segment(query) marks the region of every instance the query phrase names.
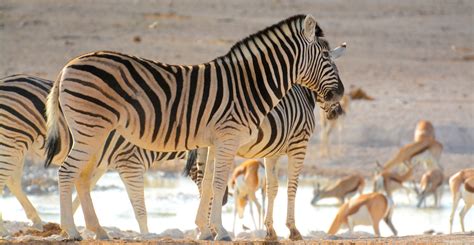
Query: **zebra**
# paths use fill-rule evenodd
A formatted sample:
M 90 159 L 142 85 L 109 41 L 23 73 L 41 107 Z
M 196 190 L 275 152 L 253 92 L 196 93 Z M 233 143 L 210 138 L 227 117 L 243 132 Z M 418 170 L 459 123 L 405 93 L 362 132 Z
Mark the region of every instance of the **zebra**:
M 42 229 L 42 221 L 36 210 L 22 190 L 21 185 L 21 178 L 25 156 L 29 154 L 37 155 L 42 160 L 46 155 L 45 149 L 46 125 L 45 110 L 46 98 L 54 82 L 40 78 L 21 74 L 10 76 L 0 79 L 0 196 L 2 196 L 5 184 L 23 207 L 28 217 L 32 222 L 35 229 Z M 166 160 L 179 159 L 185 159 L 186 152 L 154 152 L 145 150 L 135 146 L 113 131 L 108 137 L 100 155 L 90 188 L 94 186 L 98 179 L 104 174 L 107 169 L 117 169 L 129 195 L 141 233 L 148 233 L 146 210 L 145 205 L 133 205 L 144 202 L 143 183 L 143 173 L 152 166 Z M 63 120 L 59 134 L 61 145 L 52 162 L 59 165 L 63 161 L 71 147 L 72 141 Z M 7 233 L 0 216 L 0 237 L 8 234 Z M 79 201 L 76 196 L 74 203 L 74 211 L 79 207 Z
M 73 220 L 71 198 L 73 185 L 79 177 L 83 180 L 91 177 L 89 169 L 97 157 L 97 153 L 111 131 L 115 130 L 126 139 L 137 146 L 148 150 L 165 152 L 189 150 L 209 146 L 215 157 L 215 174 L 212 186 L 214 197 L 210 206 L 201 200 L 198 210 L 198 216 L 210 212 L 209 220 L 197 226 L 207 228 L 200 231 L 199 239 L 212 239 L 211 227 L 216 233 L 215 240 L 231 240 L 222 223 L 221 215 L 222 209 L 222 200 L 231 166 L 238 148 L 257 132 L 262 120 L 287 92 L 293 84 L 300 84 L 315 91 L 319 100 L 326 104 L 339 101 L 345 91 L 336 68 L 329 56 L 329 50 L 324 49 L 323 32 L 312 15 L 297 15 L 279 22 L 236 43 L 228 53 L 209 62 L 197 65 L 173 65 L 110 51 L 99 51 L 86 54 L 69 61 L 60 72 L 47 101 L 47 141 L 48 159 L 53 157 L 59 143 L 57 134 L 59 121 L 64 118 L 73 137 L 73 146 L 66 159 L 58 170 L 61 218 L 61 227 L 70 239 L 82 239 Z M 108 235 L 100 225 L 93 207 L 90 195 L 79 195 L 86 222 L 98 239 L 108 239 Z
M 277 177 L 276 164 L 279 158 L 284 155 L 288 155 L 288 198 L 287 217 L 286 224 L 290 232 L 290 240 L 301 240 L 302 236 L 296 227 L 295 220 L 295 199 L 299 174 L 302 168 L 309 140 L 316 126 L 314 112 L 317 102 L 317 98 L 315 93 L 308 89 L 295 84 L 277 106 L 271 111 L 263 121 L 259 128 L 258 134 L 253 137 L 252 140 L 241 146 L 237 152 L 238 156 L 251 159 L 258 158 L 264 158 L 265 171 L 267 180 L 266 191 L 268 198 L 267 210 L 265 220 L 265 224 L 267 232 L 266 236 L 266 240 L 277 240 L 277 236 L 273 226 L 273 207 L 278 188 L 278 181 Z M 193 177 L 199 188 L 202 198 L 210 198 L 211 194 L 208 188 L 200 188 L 207 185 L 212 178 L 213 168 L 203 160 L 199 161 L 199 156 L 206 160 L 207 148 L 202 149 L 190 151 L 188 160 L 184 171 L 185 175 L 189 175 Z M 333 120 L 342 110 L 338 102 L 336 107 L 331 107 L 332 110 L 323 107 L 323 111 L 327 110 L 327 116 Z M 201 230 L 205 227 L 197 227 Z M 207 170 L 203 171 L 205 165 Z

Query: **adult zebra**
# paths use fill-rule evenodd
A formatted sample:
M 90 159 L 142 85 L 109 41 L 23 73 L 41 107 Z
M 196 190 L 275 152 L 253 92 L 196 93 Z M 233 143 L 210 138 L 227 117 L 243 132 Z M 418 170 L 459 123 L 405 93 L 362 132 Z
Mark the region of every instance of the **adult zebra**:
M 47 145 L 51 157 L 58 145 L 57 128 L 61 117 L 65 118 L 74 140 L 73 147 L 65 161 L 58 171 L 61 209 L 61 228 L 73 239 L 81 239 L 73 220 L 71 196 L 73 183 L 94 162 L 98 151 L 111 131 L 115 129 L 129 141 L 142 148 L 157 151 L 178 151 L 210 146 L 215 152 L 215 175 L 212 188 L 215 197 L 211 206 L 210 224 L 217 233 L 216 240 L 230 240 L 229 235 L 222 225 L 221 216 L 222 200 L 229 172 L 238 147 L 258 131 L 258 125 L 294 84 L 298 83 L 315 91 L 320 101 L 327 102 L 338 102 L 343 94 L 344 88 L 334 64 L 330 59 L 328 50 L 324 50 L 321 44 L 322 30 L 311 15 L 298 15 L 282 21 L 239 42 L 225 55 L 207 63 L 191 66 L 165 64 L 119 53 L 104 51 L 87 54 L 71 60 L 61 71 L 47 102 L 48 130 Z M 100 238 L 109 238 L 100 226 L 89 195 L 79 195 L 87 225 Z M 201 201 L 198 213 L 203 212 L 206 205 Z
M 276 164 L 279 158 L 284 155 L 288 155 L 288 200 L 286 225 L 290 231 L 290 240 L 301 240 L 302 237 L 295 224 L 295 199 L 298 183 L 299 172 L 302 168 L 309 140 L 316 126 L 314 112 L 317 101 L 316 94 L 307 88 L 295 84 L 277 106 L 269 113 L 260 126 L 258 133 L 248 142 L 240 147 L 237 152 L 238 156 L 246 158 L 265 158 L 264 164 L 267 182 L 266 189 L 268 200 L 265 224 L 267 231 L 266 240 L 277 240 L 277 236 L 273 226 L 273 207 L 278 188 L 278 180 L 276 168 Z M 184 173 L 193 177 L 200 190 L 202 199 L 208 203 L 211 198 L 210 188 L 201 188 L 201 186 L 209 186 L 212 179 L 213 168 L 209 161 L 205 164 L 207 158 L 208 148 L 203 148 L 190 151 Z M 334 119 L 343 111 L 337 102 L 331 106 L 321 107 L 325 112 L 328 118 Z M 206 214 L 199 213 L 196 222 L 200 231 L 207 230 L 206 222 L 207 218 Z M 330 56 L 336 58 L 345 47 L 345 45 Z
M 53 81 L 25 75 L 14 75 L 0 79 L 0 199 L 2 195 L 5 184 L 23 207 L 28 217 L 33 223 L 33 228 L 42 229 L 42 222 L 36 210 L 22 190 L 21 183 L 21 178 L 24 160 L 27 154 L 37 155 L 41 159 L 45 158 L 46 119 L 44 114 L 45 110 L 46 98 L 53 85 Z M 143 173 L 153 164 L 158 164 L 163 161 L 173 159 L 184 159 L 187 152 L 177 152 L 159 153 L 141 149 L 126 141 L 113 131 L 107 139 L 98 160 L 92 181 L 88 179 L 83 181 L 91 182 L 90 188 L 85 182 L 81 186 L 87 191 L 94 186 L 97 181 L 107 169 L 117 169 L 125 185 L 142 233 L 148 233 L 146 210 L 144 205 L 134 205 L 138 203 L 144 203 L 143 184 Z M 60 121 L 59 135 L 60 147 L 55 157 L 50 159 L 55 165 L 62 163 L 70 150 L 72 142 L 64 121 Z M 0 237 L 7 234 L 0 215 Z M 80 205 L 76 197 L 75 203 L 75 210 Z

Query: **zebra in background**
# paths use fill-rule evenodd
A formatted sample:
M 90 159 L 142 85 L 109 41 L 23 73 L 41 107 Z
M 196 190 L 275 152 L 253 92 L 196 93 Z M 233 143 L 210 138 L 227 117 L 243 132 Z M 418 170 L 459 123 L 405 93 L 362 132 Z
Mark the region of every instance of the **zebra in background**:
M 30 154 L 37 155 L 39 159 L 44 159 L 46 155 L 45 149 L 46 119 L 44 114 L 46 98 L 52 87 L 53 81 L 25 75 L 13 75 L 0 80 L 0 200 L 5 184 L 23 207 L 28 217 L 32 222 L 35 229 L 42 229 L 42 222 L 36 210 L 22 190 L 21 182 L 25 155 Z M 141 233 L 148 233 L 146 210 L 145 205 L 134 205 L 138 203 L 144 203 L 143 182 L 143 174 L 150 167 L 166 160 L 179 159 L 184 159 L 187 152 L 173 152 L 161 153 L 149 151 L 135 147 L 113 131 L 107 139 L 102 150 L 90 187 L 86 186 L 87 190 L 93 187 L 99 178 L 109 169 L 117 169 L 124 183 L 135 212 Z M 51 159 L 53 163 L 58 165 L 62 163 L 70 150 L 72 142 L 64 121 L 61 121 L 59 134 L 60 146 L 55 157 Z M 8 231 L 4 227 L 0 216 L 0 236 L 8 235 Z M 78 209 L 79 201 L 76 197 L 74 204 L 74 209 Z
M 49 158 L 53 157 L 59 143 L 58 128 L 61 118 L 65 118 L 74 142 L 70 153 L 58 171 L 60 196 L 61 226 L 70 239 L 81 239 L 72 215 L 72 187 L 79 177 L 83 182 L 90 177 L 90 168 L 94 164 L 97 154 L 110 132 L 115 130 L 130 142 L 142 148 L 155 151 L 180 151 L 210 146 L 215 158 L 215 174 L 212 186 L 214 197 L 210 206 L 201 200 L 197 214 L 211 217 L 209 221 L 197 226 L 206 228 L 200 231 L 199 239 L 212 239 L 211 226 L 216 232 L 215 240 L 231 240 L 222 223 L 221 216 L 222 200 L 228 177 L 238 147 L 248 141 L 250 137 L 258 132 L 258 125 L 294 84 L 306 86 L 317 93 L 318 100 L 329 103 L 339 101 L 345 91 L 337 70 L 321 40 L 323 32 L 312 15 L 298 15 L 284 20 L 244 39 L 233 46 L 228 53 L 207 63 L 189 66 L 181 65 L 170 65 L 114 52 L 102 51 L 86 54 L 72 60 L 62 69 L 48 98 L 47 106 L 48 128 L 47 145 Z M 90 195 L 80 192 L 79 196 L 87 226 L 100 239 L 107 239 L 108 235 L 99 224 Z
M 288 197 L 287 216 L 286 224 L 290 232 L 289 239 L 301 241 L 302 237 L 295 224 L 295 198 L 298 185 L 298 179 L 304 160 L 308 143 L 316 126 L 314 112 L 317 102 L 317 94 L 304 87 L 295 84 L 277 106 L 271 110 L 260 126 L 257 134 L 248 142 L 240 147 L 237 152 L 238 156 L 251 159 L 258 158 L 265 158 L 264 162 L 267 182 L 266 191 L 268 198 L 267 211 L 265 219 L 265 224 L 267 231 L 266 240 L 277 240 L 277 235 L 273 227 L 273 210 L 274 202 L 278 189 L 278 178 L 276 168 L 276 164 L 279 158 L 284 155 L 288 155 L 288 189 L 287 193 Z M 191 176 L 197 184 L 200 190 L 202 199 L 211 199 L 211 193 L 208 188 L 201 188 L 201 186 L 207 186 L 212 179 L 212 164 L 207 164 L 201 159 L 206 159 L 208 148 L 190 151 L 184 173 Z M 320 105 L 327 116 L 333 120 L 343 111 L 337 102 L 335 106 L 327 107 Z M 334 59 L 342 53 L 334 54 Z M 201 230 L 205 227 L 197 227 Z

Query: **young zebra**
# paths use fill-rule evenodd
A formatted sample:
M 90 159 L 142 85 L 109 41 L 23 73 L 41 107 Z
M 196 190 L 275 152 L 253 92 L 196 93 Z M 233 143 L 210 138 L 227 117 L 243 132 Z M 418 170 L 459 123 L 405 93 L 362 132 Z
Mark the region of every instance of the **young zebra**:
M 288 200 L 287 219 L 286 224 L 290 231 L 290 240 L 301 240 L 302 237 L 295 224 L 295 199 L 298 182 L 299 173 L 302 168 L 306 152 L 308 142 L 315 128 L 315 121 L 314 110 L 316 106 L 317 100 L 316 94 L 307 88 L 295 84 L 277 106 L 272 110 L 263 121 L 259 128 L 258 134 L 254 135 L 251 141 L 241 146 L 237 151 L 237 155 L 246 158 L 265 158 L 265 168 L 267 183 L 266 188 L 266 192 L 268 196 L 268 203 L 265 223 L 267 230 L 266 240 L 277 240 L 277 236 L 273 226 L 273 207 L 278 188 L 278 182 L 276 168 L 277 160 L 284 155 L 288 155 Z M 207 148 L 203 148 L 198 150 L 192 150 L 185 169 L 185 173 L 190 173 L 197 181 L 198 186 L 207 186 L 206 181 L 210 182 L 213 173 L 212 164 L 205 164 L 207 156 Z M 337 102 L 335 107 L 323 108 L 327 113 L 329 118 L 333 118 L 342 113 L 340 106 Z M 212 196 L 209 188 L 200 188 L 201 192 L 201 197 L 204 201 Z M 336 58 L 343 53 L 344 47 L 339 47 L 331 53 L 331 57 Z M 205 222 L 197 219 L 197 226 L 201 230 L 206 228 L 199 225 Z M 197 217 L 204 220 L 208 217 L 201 215 Z M 204 176 L 202 171 L 205 167 Z M 209 159 L 213 159 L 210 155 Z
M 48 130 L 47 144 L 49 156 L 53 156 L 59 143 L 57 133 L 60 120 L 64 116 L 74 140 L 72 150 L 58 171 L 60 195 L 61 227 L 71 239 L 82 239 L 73 221 L 71 196 L 73 184 L 80 175 L 84 179 L 91 176 L 88 170 L 94 163 L 98 152 L 108 136 L 114 129 L 135 145 L 152 151 L 180 151 L 209 146 L 215 153 L 215 175 L 212 186 L 214 197 L 210 211 L 202 200 L 197 214 L 210 213 L 210 220 L 198 226 L 203 227 L 209 224 L 217 233 L 216 240 L 230 240 L 229 235 L 222 225 L 221 214 L 223 196 L 231 166 L 239 145 L 246 143 L 250 137 L 258 132 L 258 125 L 294 84 L 301 84 L 315 91 L 319 100 L 330 103 L 339 101 L 345 90 L 322 38 L 322 30 L 311 15 L 298 15 L 282 21 L 239 42 L 225 55 L 207 63 L 190 66 L 165 64 L 119 53 L 104 51 L 90 53 L 71 60 L 61 71 L 47 102 Z M 98 222 L 89 194 L 79 195 L 87 226 L 101 239 L 109 238 Z M 202 239 L 212 239 L 210 226 L 199 234 Z
M 21 186 L 21 178 L 25 155 L 30 154 L 35 154 L 41 159 L 45 158 L 46 119 L 44 115 L 45 110 L 46 96 L 50 92 L 53 82 L 39 78 L 23 75 L 13 75 L 0 80 L 0 199 L 5 185 L 7 186 L 23 207 L 28 217 L 33 223 L 33 228 L 42 229 L 42 222 L 36 210 L 23 192 Z M 162 161 L 174 159 L 183 159 L 187 153 L 182 152 L 158 153 L 141 149 L 127 142 L 120 136 L 113 131 L 107 139 L 97 164 L 97 168 L 90 186 L 85 185 L 86 191 L 92 188 L 106 170 L 112 168 L 117 169 L 125 185 L 142 233 L 148 233 L 146 210 L 144 205 L 133 205 L 137 203 L 144 203 L 143 184 L 143 173 L 153 164 L 158 164 Z M 59 132 L 59 139 L 62 147 L 58 149 L 58 153 L 51 161 L 58 165 L 63 162 L 71 146 L 72 141 L 62 120 Z M 0 237 L 7 234 L 0 216 Z M 75 209 L 80 205 L 78 199 L 75 203 Z

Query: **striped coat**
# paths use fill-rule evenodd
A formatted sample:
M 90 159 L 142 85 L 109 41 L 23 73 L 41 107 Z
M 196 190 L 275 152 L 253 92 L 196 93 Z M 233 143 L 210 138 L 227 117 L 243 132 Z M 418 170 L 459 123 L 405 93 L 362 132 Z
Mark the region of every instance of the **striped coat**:
M 200 239 L 212 239 L 211 227 L 217 232 L 216 240 L 229 240 L 229 235 L 222 225 L 221 215 L 222 207 L 222 199 L 233 160 L 239 146 L 247 142 L 249 138 L 258 132 L 258 125 L 294 84 L 300 84 L 314 90 L 322 103 L 335 103 L 342 97 L 344 89 L 336 68 L 329 56 L 326 43 L 322 38 L 322 30 L 312 16 L 298 15 L 282 21 L 246 38 L 232 47 L 228 53 L 209 62 L 197 65 L 171 65 L 124 54 L 106 51 L 90 53 L 71 60 L 61 71 L 49 97 L 47 105 L 48 125 L 47 143 L 49 158 L 53 157 L 58 145 L 58 123 L 64 118 L 74 139 L 73 148 L 58 171 L 61 209 L 61 228 L 73 239 L 81 239 L 73 220 L 71 195 L 74 183 L 88 183 L 91 177 L 91 169 L 100 148 L 111 131 L 115 130 L 134 145 L 153 151 L 180 151 L 210 146 L 214 152 L 216 175 L 211 186 L 215 197 L 210 206 L 208 201 L 201 201 L 197 215 L 210 216 L 209 221 L 197 224 L 200 229 Z M 94 231 L 98 239 L 107 239 L 108 235 L 99 224 L 90 196 L 84 187 L 76 186 L 81 201 L 88 230 Z

